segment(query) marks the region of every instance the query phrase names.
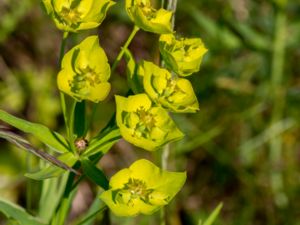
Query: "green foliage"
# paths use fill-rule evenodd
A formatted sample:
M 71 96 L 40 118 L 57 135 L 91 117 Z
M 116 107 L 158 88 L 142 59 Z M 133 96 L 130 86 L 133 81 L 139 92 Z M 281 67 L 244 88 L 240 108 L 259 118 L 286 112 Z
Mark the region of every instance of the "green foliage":
M 68 151 L 68 145 L 64 137 L 57 133 L 52 131 L 47 127 L 43 125 L 35 123 L 30 122 L 13 116 L 2 110 L 0 110 L 0 118 L 1 120 L 22 131 L 33 135 L 38 139 L 49 147 L 61 153 L 69 152 Z
M 44 225 L 47 223 L 44 223 L 36 218 L 35 218 L 26 212 L 25 209 L 24 209 L 19 206 L 8 201 L 4 199 L 0 198 L 0 210 L 6 217 L 11 218 L 12 218 L 22 225 Z
M 104 173 L 98 168 L 89 160 L 85 158 L 84 158 L 82 159 L 81 160 L 82 168 L 85 175 L 94 182 L 105 190 L 107 190 L 109 186 L 109 183 Z

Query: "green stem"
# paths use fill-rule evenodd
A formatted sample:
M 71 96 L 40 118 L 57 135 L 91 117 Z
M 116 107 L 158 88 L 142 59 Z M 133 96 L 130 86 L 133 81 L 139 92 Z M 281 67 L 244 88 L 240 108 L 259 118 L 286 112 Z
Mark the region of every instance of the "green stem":
M 59 68 L 61 66 L 63 55 L 64 57 L 66 42 L 69 34 L 68 32 L 64 32 L 63 35 L 63 36 L 60 48 L 60 52 L 58 64 Z
M 170 152 L 170 145 L 169 143 L 164 146 L 161 156 L 161 166 L 163 170 L 167 170 L 168 168 L 168 164 Z M 168 1 L 167 10 L 173 11 L 172 24 L 172 29 L 174 29 L 175 23 L 175 15 L 177 7 L 177 0 L 170 0 Z M 167 208 L 165 207 L 163 207 L 160 212 L 160 225 L 166 225 L 168 220 L 167 219 Z M 162 60 L 162 64 L 164 67 L 164 64 Z M 162 4 L 164 4 L 164 1 L 162 1 Z
M 75 193 L 75 190 L 72 190 L 75 174 L 71 173 L 69 173 L 69 175 L 66 186 L 63 196 L 62 200 L 61 200 L 57 210 L 56 214 L 53 218 L 51 222 L 51 225 L 64 225 L 70 208 L 71 203 Z
M 177 7 L 177 2 L 178 4 L 177 0 L 169 0 L 168 3 L 167 10 L 173 11 L 172 24 L 172 29 L 174 29 L 175 23 L 175 15 Z
M 33 191 L 34 185 L 33 180 L 29 179 L 27 179 L 26 186 L 26 207 L 27 211 L 31 212 L 32 208 L 32 201 Z M 33 159 L 32 154 L 28 153 L 27 152 L 26 158 L 26 162 L 27 172 L 31 173 L 33 170 Z
M 273 54 L 271 72 L 271 91 L 272 95 L 273 109 L 271 119 L 271 125 L 277 122 L 282 118 L 283 114 L 284 104 L 285 98 L 282 83 L 283 78 L 285 53 L 286 41 L 286 15 L 284 10 L 285 6 L 284 1 L 280 1 L 282 2 L 278 5 L 275 24 L 275 29 L 273 47 Z M 282 151 L 282 138 L 279 136 L 271 139 L 269 143 L 270 151 L 270 158 L 271 166 L 270 170 L 271 174 L 271 187 L 273 191 L 275 197 L 275 201 L 278 206 L 283 206 L 287 204 L 287 200 L 286 196 L 283 192 L 283 177 L 282 172 L 278 168 L 278 164 L 280 163 Z
M 71 135 L 68 132 L 69 132 L 67 116 L 66 104 L 65 97 L 64 93 L 60 92 L 61 107 L 62 109 L 64 120 L 66 127 L 66 128 L 68 136 Z M 58 64 L 60 68 L 61 66 L 62 60 L 65 52 L 65 48 L 69 32 L 64 32 L 60 48 L 60 52 Z
M 68 124 L 69 130 L 68 132 L 69 136 L 69 140 L 71 148 L 74 153 L 76 152 L 76 149 L 74 141 L 75 141 L 74 132 L 74 124 L 75 110 L 77 101 L 76 100 L 72 100 L 72 103 L 70 111 Z
M 122 49 L 119 53 L 113 64 L 111 69 L 111 73 L 113 73 L 121 60 L 125 52 L 125 51 L 128 47 L 131 42 L 138 31 L 139 29 L 139 27 L 135 26 L 134 27 L 131 33 L 126 42 L 122 48 Z
M 99 103 L 92 103 L 93 105 L 92 104 L 92 109 L 90 115 L 87 119 L 87 121 L 84 134 L 86 134 L 89 129 L 91 129 L 91 126 L 95 116 L 97 110 L 98 104 Z

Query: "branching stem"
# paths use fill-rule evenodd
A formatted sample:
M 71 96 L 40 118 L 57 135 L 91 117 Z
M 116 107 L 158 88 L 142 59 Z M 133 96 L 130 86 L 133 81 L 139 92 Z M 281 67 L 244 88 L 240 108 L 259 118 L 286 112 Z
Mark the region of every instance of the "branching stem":
M 126 50 L 130 44 L 136 34 L 139 30 L 139 27 L 135 26 L 134 27 L 131 33 L 126 42 L 119 53 L 113 64 L 111 69 L 111 73 L 113 73 L 121 60 Z

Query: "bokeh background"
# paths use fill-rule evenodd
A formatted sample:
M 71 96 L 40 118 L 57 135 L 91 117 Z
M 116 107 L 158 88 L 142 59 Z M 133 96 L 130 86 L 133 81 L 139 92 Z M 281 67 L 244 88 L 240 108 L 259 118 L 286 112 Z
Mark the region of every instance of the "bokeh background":
M 170 145 L 169 168 L 178 171 L 187 169 L 188 177 L 186 185 L 167 211 L 171 225 L 197 225 L 199 220 L 206 218 L 209 214 L 221 201 L 224 205 L 215 225 L 300 225 L 300 132 L 299 128 L 300 112 L 300 2 L 296 0 L 178 0 L 175 29 L 179 35 L 191 37 L 201 37 L 209 50 L 204 59 L 200 72 L 190 77 L 199 100 L 201 111 L 196 114 L 173 115 L 175 120 L 186 135 L 183 140 Z M 0 108 L 20 117 L 45 124 L 53 129 L 64 132 L 58 94 L 56 87 L 57 61 L 62 33 L 57 31 L 51 20 L 45 15 L 38 0 L 0 0 Z M 29 170 L 34 170 L 38 160 L 0 139 L 0 195 L 25 207 L 34 215 L 39 197 L 40 183 L 26 179 L 23 174 Z M 98 34 L 102 46 L 105 50 L 111 62 L 130 33 L 133 26 L 124 9 L 123 1 L 116 0 L 117 4 L 109 12 L 108 16 L 99 29 L 72 35 L 68 43 L 69 48 L 89 34 Z M 119 169 L 127 166 L 137 158 L 145 157 L 154 159 L 158 157 L 137 149 L 122 140 L 99 162 L 110 177 Z M 96 132 L 102 128 L 114 112 L 114 94 L 125 95 L 128 89 L 125 72 L 124 61 L 110 79 L 113 89 L 108 99 L 99 105 L 92 130 Z M 159 62 L 158 36 L 140 31 L 130 45 L 130 49 L 137 60 L 145 59 Z M 86 210 L 94 197 L 95 189 L 91 183 L 83 181 L 72 208 L 70 221 Z M 112 218 L 112 224 L 156 224 L 155 215 L 151 217 L 139 217 L 132 219 L 124 219 Z M 5 224 L 5 219 L 0 219 L 0 224 Z

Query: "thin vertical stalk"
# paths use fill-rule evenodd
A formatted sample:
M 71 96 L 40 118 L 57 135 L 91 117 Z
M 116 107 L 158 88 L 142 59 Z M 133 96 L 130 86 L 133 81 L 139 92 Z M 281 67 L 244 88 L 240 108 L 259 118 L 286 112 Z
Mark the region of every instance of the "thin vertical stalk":
M 283 113 L 285 98 L 283 84 L 282 85 L 285 60 L 286 34 L 286 15 L 285 11 L 286 1 L 284 0 L 277 4 L 277 11 L 276 15 L 274 37 L 273 48 L 273 52 L 271 72 L 271 88 L 273 107 L 271 119 L 271 125 L 277 122 L 283 117 Z M 269 143 L 270 153 L 270 162 L 271 166 L 270 170 L 271 186 L 275 199 L 275 203 L 279 206 L 284 206 L 287 204 L 287 200 L 286 196 L 283 192 L 283 177 L 281 169 L 278 167 L 280 163 L 282 152 L 282 138 L 279 136 L 271 139 Z
M 168 3 L 167 10 L 173 11 L 173 15 L 172 19 L 171 23 L 172 21 L 172 29 L 174 29 L 175 23 L 175 17 L 177 6 L 178 0 L 169 0 Z
M 68 178 L 62 200 L 61 200 L 56 213 L 54 217 L 52 218 L 51 225 L 64 225 L 67 218 L 68 213 L 70 209 L 71 201 L 74 196 L 75 190 L 72 190 L 75 174 L 73 173 L 69 173 Z
M 76 152 L 76 150 L 74 142 L 75 141 L 74 138 L 74 124 L 75 110 L 77 101 L 76 100 L 72 100 L 72 103 L 70 111 L 68 124 L 69 130 L 68 135 L 69 133 L 69 140 L 71 148 L 73 152 Z
M 168 164 L 170 153 L 170 145 L 169 143 L 165 145 L 162 151 L 161 158 L 161 166 L 163 170 L 167 170 L 168 168 Z M 172 30 L 174 29 L 175 25 L 175 17 L 177 6 L 177 0 L 170 0 L 168 1 L 167 10 L 173 11 L 173 15 L 171 23 L 172 23 Z M 168 224 L 167 215 L 167 211 L 165 207 L 163 207 L 160 212 L 160 225 L 166 225 Z M 162 1 L 162 6 L 164 6 L 164 1 Z M 163 60 L 162 62 L 162 66 L 164 66 Z
M 66 104 L 65 97 L 64 93 L 60 92 L 61 107 L 62 109 L 64 120 L 65 123 L 68 136 L 70 135 L 69 132 L 68 122 L 67 115 Z M 65 48 L 69 32 L 64 32 L 63 35 L 62 42 L 61 42 L 59 58 L 58 62 L 58 66 L 61 67 L 62 60 L 65 52 Z
M 131 33 L 126 42 L 119 53 L 113 64 L 111 69 L 111 73 L 113 73 L 115 70 L 117 66 L 121 60 L 124 54 L 126 49 L 127 49 L 137 32 L 138 32 L 139 28 L 140 27 L 135 26 L 134 27 Z
M 29 179 L 27 179 L 26 184 L 26 208 L 30 213 L 32 209 L 32 205 L 33 187 L 34 187 L 33 180 Z M 29 172 L 29 173 L 33 171 L 33 155 L 29 153 L 27 153 L 26 158 L 26 162 L 27 172 Z

